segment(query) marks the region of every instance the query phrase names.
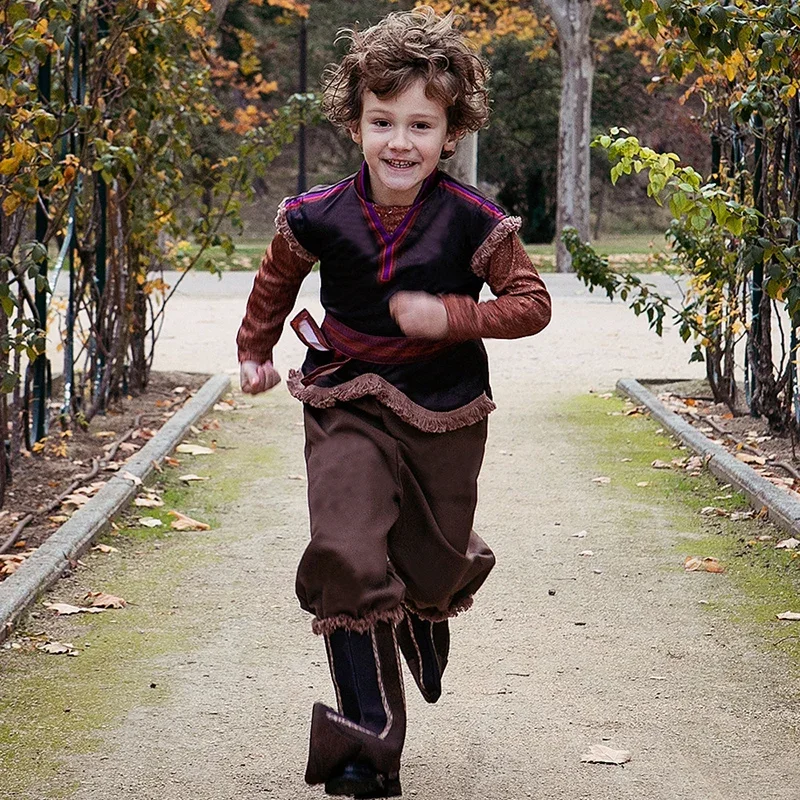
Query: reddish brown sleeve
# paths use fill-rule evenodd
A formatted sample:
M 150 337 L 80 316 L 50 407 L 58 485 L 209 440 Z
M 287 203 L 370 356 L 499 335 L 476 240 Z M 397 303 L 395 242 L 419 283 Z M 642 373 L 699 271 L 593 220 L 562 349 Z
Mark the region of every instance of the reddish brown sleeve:
M 510 232 L 497 246 L 492 253 L 486 270 L 485 279 L 497 299 L 476 303 L 471 297 L 464 295 L 442 295 L 448 317 L 448 338 L 460 341 L 477 338 L 517 338 L 537 333 L 547 326 L 551 317 L 551 302 L 549 293 L 516 234 Z
M 294 252 L 284 235 L 277 233 L 268 247 L 255 278 L 247 304 L 246 312 L 237 335 L 238 357 L 239 362 L 246 361 L 264 362 L 272 359 L 272 350 L 279 338 L 286 318 L 293 307 L 302 282 L 311 269 L 314 262 Z

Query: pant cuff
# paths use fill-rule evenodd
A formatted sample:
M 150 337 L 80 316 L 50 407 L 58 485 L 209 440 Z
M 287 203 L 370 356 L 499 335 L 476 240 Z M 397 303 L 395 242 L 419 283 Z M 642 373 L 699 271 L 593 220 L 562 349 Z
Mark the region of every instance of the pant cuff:
M 403 619 L 404 613 L 401 605 L 389 610 L 370 612 L 362 617 L 355 617 L 343 614 L 329 617 L 315 619 L 312 623 L 312 631 L 318 635 L 327 635 L 340 628 L 360 633 L 366 632 L 380 622 L 386 621 L 395 624 Z
M 449 608 L 443 611 L 434 607 L 423 609 L 417 608 L 406 600 L 405 604 L 412 612 L 422 619 L 432 622 L 440 622 L 456 616 L 461 613 L 468 610 L 472 607 L 474 601 L 472 595 L 467 595 L 453 602 Z

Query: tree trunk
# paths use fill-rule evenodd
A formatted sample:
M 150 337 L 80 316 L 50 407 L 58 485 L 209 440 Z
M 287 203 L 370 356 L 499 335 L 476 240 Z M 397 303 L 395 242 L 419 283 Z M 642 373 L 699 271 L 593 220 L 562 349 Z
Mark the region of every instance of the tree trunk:
M 455 155 L 444 162 L 445 169 L 453 178 L 469 185 L 476 186 L 477 179 L 478 133 L 469 133 L 458 144 Z
M 590 161 L 591 105 L 594 63 L 589 33 L 594 9 L 593 0 L 544 0 L 559 33 L 559 51 L 561 59 L 562 83 L 559 130 L 556 231 L 556 265 L 559 272 L 572 271 L 571 259 L 561 240 L 561 234 L 566 225 L 576 228 L 583 242 L 590 239 Z

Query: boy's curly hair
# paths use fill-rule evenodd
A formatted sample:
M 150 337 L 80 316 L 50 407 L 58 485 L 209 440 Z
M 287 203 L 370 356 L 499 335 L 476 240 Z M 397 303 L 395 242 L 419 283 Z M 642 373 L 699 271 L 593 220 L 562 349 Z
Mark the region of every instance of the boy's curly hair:
M 449 132 L 463 134 L 480 129 L 487 121 L 489 113 L 488 94 L 485 86 L 489 73 L 488 67 L 478 55 L 470 49 L 463 35 L 454 25 L 455 19 L 453 12 L 442 18 L 427 6 L 405 12 L 393 12 L 377 24 L 363 31 L 342 28 L 337 39 L 350 40 L 350 50 L 339 63 L 328 67 L 323 76 L 323 111 L 333 124 L 348 129 L 358 125 L 362 111 L 362 96 L 367 89 L 381 98 L 394 98 L 420 78 L 425 82 L 426 95 L 446 108 Z

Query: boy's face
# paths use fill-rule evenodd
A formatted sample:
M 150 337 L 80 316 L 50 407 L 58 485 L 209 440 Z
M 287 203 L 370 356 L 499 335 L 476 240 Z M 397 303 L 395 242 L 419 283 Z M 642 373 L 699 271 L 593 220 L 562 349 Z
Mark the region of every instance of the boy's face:
M 420 80 L 392 99 L 381 99 L 369 90 L 364 93 L 361 118 L 357 127 L 351 130 L 352 139 L 361 146 L 368 166 L 374 203 L 384 205 L 412 205 L 422 183 L 436 168 L 443 148 L 454 149 L 458 136 L 448 133 L 446 112 L 443 106 L 425 95 L 424 81 Z

